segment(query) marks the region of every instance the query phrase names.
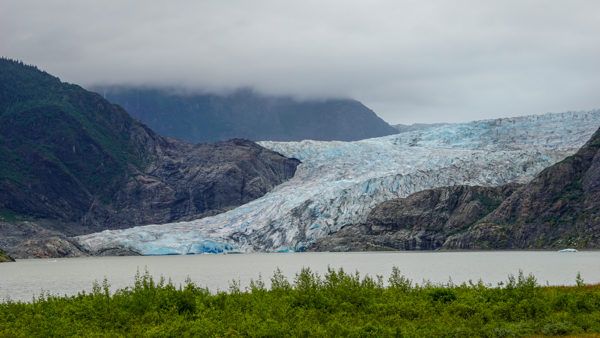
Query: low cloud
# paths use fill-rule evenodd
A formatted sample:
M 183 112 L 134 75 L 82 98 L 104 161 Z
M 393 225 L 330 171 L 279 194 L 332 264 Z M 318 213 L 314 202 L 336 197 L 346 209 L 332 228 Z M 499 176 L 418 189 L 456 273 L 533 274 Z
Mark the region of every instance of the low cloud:
M 264 93 L 293 95 L 300 98 L 349 97 L 359 99 L 391 123 L 457 121 L 558 111 L 600 108 L 600 1 L 582 1 L 507 0 L 501 1 L 271 1 L 180 1 L 4 0 L 0 5 L 0 54 L 34 64 L 68 81 L 85 85 L 118 84 L 180 86 L 205 91 L 226 91 L 241 87 L 252 87 Z

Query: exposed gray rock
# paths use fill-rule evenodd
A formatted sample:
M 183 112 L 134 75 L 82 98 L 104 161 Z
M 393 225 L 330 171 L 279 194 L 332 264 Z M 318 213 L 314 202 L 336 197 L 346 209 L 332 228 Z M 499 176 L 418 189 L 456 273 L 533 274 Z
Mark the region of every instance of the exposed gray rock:
M 109 204 L 92 204 L 89 211 L 84 217 L 84 223 L 90 226 L 85 232 L 92 232 L 97 228 L 124 228 L 144 224 L 154 224 L 195 219 L 216 214 L 248 202 L 262 196 L 274 187 L 292 177 L 296 167 L 300 162 L 294 159 L 288 159 L 247 140 L 236 139 L 217 143 L 193 145 L 169 139 L 157 152 L 156 160 L 143 171 L 138 171 L 127 179 L 113 197 Z
M 596 249 L 600 247 L 600 128 L 587 144 L 575 154 L 541 172 L 536 178 L 510 196 L 496 209 L 467 231 L 451 237 L 445 245 L 446 248 L 460 249 L 465 248 L 558 248 L 571 247 Z
M 15 222 L 0 222 L 0 246 L 11 256 L 18 259 L 33 258 L 66 257 L 73 257 L 86 256 L 87 254 L 80 250 L 77 243 L 68 238 L 64 233 L 54 230 L 44 221 L 39 222 L 23 221 Z
M 453 186 L 421 191 L 404 198 L 396 199 L 384 202 L 376 206 L 370 213 L 365 224 L 348 225 L 336 233 L 317 241 L 310 249 L 316 251 L 357 251 L 380 250 L 429 250 L 441 248 L 448 237 L 465 229 L 493 210 L 519 186 L 514 184 L 510 184 L 502 187 Z

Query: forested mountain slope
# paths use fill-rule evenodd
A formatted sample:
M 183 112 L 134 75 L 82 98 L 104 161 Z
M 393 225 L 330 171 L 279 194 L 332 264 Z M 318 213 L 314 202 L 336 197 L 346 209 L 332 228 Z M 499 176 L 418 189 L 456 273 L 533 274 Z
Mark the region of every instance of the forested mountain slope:
M 358 101 L 346 99 L 300 100 L 289 97 L 261 95 L 251 90 L 239 90 L 230 94 L 201 94 L 158 88 L 120 87 L 96 87 L 95 90 L 103 95 L 110 101 L 121 105 L 132 115 L 162 135 L 174 137 L 192 142 L 207 142 L 237 138 L 243 138 L 258 141 L 264 140 L 279 141 L 294 141 L 307 139 L 318 140 L 334 140 L 351 141 L 394 134 L 398 132 L 395 128 L 389 125 L 368 108 Z
M 278 184 L 292 177 L 299 162 L 285 157 L 247 140 L 232 140 L 214 144 L 194 145 L 162 137 L 129 116 L 125 110 L 76 85 L 66 83 L 32 66 L 8 59 L 0 59 L 0 221 L 8 223 L 43 220 L 41 228 L 56 230 L 60 233 L 78 234 L 150 223 L 159 223 L 199 217 L 224 211 L 261 196 Z M 13 242 L 4 248 L 9 250 L 28 236 L 26 232 Z M 6 233 L 8 226 L 2 226 L 0 230 L 5 243 L 14 232 Z

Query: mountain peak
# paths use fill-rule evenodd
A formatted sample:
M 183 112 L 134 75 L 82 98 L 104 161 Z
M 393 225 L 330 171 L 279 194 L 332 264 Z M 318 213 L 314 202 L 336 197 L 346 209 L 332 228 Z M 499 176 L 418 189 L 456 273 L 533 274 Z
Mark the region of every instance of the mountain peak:
M 217 141 L 232 138 L 243 138 L 253 140 L 293 141 L 306 139 L 351 141 L 394 134 L 399 132 L 380 118 L 371 110 L 358 101 L 349 99 L 323 99 L 301 100 L 288 96 L 272 96 L 259 93 L 250 88 L 245 88 L 226 94 L 192 93 L 188 91 L 146 87 L 120 87 L 99 87 L 95 89 L 104 94 L 107 99 L 122 106 L 135 117 L 147 124 L 161 134 L 193 142 Z

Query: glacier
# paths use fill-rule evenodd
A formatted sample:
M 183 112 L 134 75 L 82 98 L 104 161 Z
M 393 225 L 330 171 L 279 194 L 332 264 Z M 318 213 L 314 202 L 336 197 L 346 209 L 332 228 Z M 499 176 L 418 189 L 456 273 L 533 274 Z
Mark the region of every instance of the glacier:
M 444 125 L 383 137 L 351 142 L 331 141 L 259 142 L 262 146 L 302 161 L 294 177 L 260 198 L 224 213 L 192 221 L 141 226 L 120 230 L 109 230 L 74 238 L 84 249 L 97 254 L 114 249 L 130 250 L 145 255 L 184 254 L 268 251 L 302 251 L 317 239 L 335 232 L 345 225 L 364 221 L 372 207 L 391 198 L 405 197 L 420 190 L 453 185 L 474 185 L 495 186 L 513 182 L 527 182 L 542 170 L 572 154 L 587 141 L 600 124 L 600 110 L 584 112 L 571 112 L 498 119 Z

